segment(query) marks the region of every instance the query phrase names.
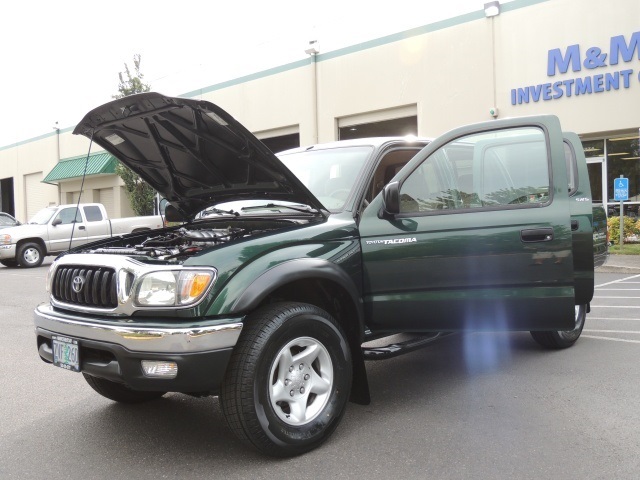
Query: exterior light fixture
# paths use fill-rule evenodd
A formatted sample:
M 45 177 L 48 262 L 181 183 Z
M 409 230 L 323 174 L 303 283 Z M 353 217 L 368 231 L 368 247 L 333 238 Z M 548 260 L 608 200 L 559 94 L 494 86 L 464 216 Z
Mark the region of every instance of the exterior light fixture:
M 171 361 L 142 360 L 141 363 L 143 372 L 146 377 L 163 378 L 171 379 L 176 378 L 178 371 L 178 367 L 175 362 Z
M 317 40 L 311 40 L 313 41 L 309 41 L 308 49 L 307 47 L 304 52 L 308 55 L 315 55 L 319 53 L 319 44 Z
M 500 14 L 500 2 L 498 1 L 492 1 L 484 4 L 484 8 L 485 16 L 488 18 L 496 16 Z

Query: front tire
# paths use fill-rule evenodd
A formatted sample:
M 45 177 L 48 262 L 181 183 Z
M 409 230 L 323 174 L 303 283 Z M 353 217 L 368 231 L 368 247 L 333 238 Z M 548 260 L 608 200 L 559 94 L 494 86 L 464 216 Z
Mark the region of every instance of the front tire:
M 315 449 L 332 434 L 342 418 L 351 388 L 352 368 L 349 346 L 342 329 L 328 313 L 312 305 L 288 302 L 265 306 L 248 317 L 240 338 L 231 357 L 221 390 L 220 401 L 224 415 L 231 430 L 244 442 L 269 455 L 281 457 L 297 455 Z
M 534 331 L 530 332 L 534 340 L 545 348 L 560 349 L 567 348 L 571 346 L 577 341 L 581 334 L 583 329 L 586 317 L 586 305 L 575 305 L 575 325 L 574 329 L 567 331 L 554 331 L 538 332 Z
M 44 257 L 44 253 L 42 247 L 36 243 L 30 242 L 31 243 L 26 243 L 20 246 L 17 251 L 16 258 L 19 265 L 26 268 L 31 268 L 40 266 L 42 264 Z
M 104 397 L 117 402 L 131 404 L 140 403 L 156 399 L 161 397 L 167 392 L 143 391 L 136 391 L 123 384 L 118 383 L 105 379 L 93 376 L 83 373 L 84 378 L 92 389 Z

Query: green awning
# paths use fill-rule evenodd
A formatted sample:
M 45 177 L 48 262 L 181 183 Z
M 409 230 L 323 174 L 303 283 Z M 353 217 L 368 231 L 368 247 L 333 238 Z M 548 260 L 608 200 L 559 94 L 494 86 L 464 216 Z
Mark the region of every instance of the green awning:
M 87 155 L 67 159 L 63 159 L 48 173 L 43 182 L 53 183 L 75 178 L 82 177 L 85 169 L 85 164 L 87 161 Z M 86 170 L 86 175 L 109 174 L 115 174 L 116 160 L 111 154 L 105 152 L 90 154 Z

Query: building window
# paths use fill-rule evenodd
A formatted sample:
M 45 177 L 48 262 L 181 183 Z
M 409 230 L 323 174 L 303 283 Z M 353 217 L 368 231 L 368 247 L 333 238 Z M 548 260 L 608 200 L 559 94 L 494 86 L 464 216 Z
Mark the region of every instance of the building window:
M 603 176 L 604 154 L 604 140 L 592 140 L 590 141 L 582 141 L 584 152 L 587 162 L 588 171 L 592 196 L 592 201 L 595 203 L 604 203 L 603 190 Z
M 625 137 L 606 139 L 607 172 L 609 181 L 607 186 L 608 194 L 608 198 L 610 202 L 615 202 L 614 198 L 613 183 L 615 179 L 621 176 L 625 177 L 629 179 L 629 203 L 640 202 L 640 141 L 638 136 L 629 136 Z

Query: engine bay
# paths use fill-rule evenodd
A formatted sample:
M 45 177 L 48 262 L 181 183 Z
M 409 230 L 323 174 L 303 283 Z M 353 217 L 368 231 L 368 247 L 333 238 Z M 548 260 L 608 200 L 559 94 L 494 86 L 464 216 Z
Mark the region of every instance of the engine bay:
M 145 239 L 140 244 L 133 246 L 109 246 L 91 249 L 87 253 L 139 256 L 143 256 L 165 260 L 177 259 L 195 254 L 206 248 L 251 235 L 246 229 L 229 227 L 224 229 L 190 230 L 183 228 Z
M 206 249 L 222 244 L 282 229 L 288 227 L 293 227 L 308 223 L 309 219 L 291 220 L 276 219 L 267 221 L 253 221 L 243 220 L 227 222 L 225 227 L 221 227 L 215 222 L 208 222 L 204 224 L 187 224 L 177 228 L 169 228 L 157 231 L 123 237 L 77 249 L 74 253 L 106 254 L 139 257 L 158 260 L 179 262 Z

